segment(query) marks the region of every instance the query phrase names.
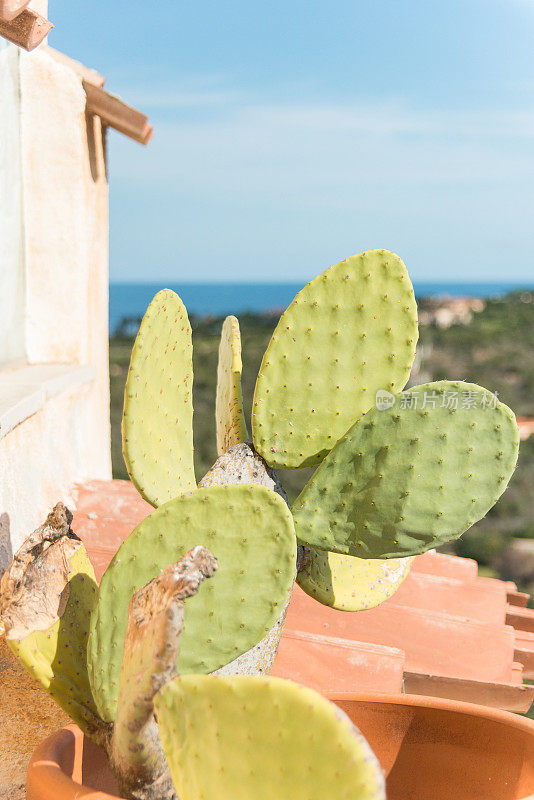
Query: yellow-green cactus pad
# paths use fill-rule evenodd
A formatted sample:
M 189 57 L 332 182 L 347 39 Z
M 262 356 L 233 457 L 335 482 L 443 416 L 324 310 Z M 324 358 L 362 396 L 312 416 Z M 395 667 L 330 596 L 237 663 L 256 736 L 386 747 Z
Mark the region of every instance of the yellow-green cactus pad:
M 371 559 L 362 559 L 307 547 L 303 566 L 297 576 L 298 585 L 309 595 L 323 604 L 339 610 L 350 612 L 365 610 L 376 607 L 391 597 L 408 575 L 413 558 Z
M 166 289 L 156 294 L 144 317 L 134 344 L 125 390 L 122 424 L 123 454 L 128 473 L 143 498 L 156 507 L 181 494 L 196 487 L 193 462 L 192 392 L 193 376 L 191 328 L 185 307 L 180 299 L 173 291 Z
M 223 324 L 219 349 L 219 355 L 217 377 L 216 414 L 217 450 L 220 457 L 233 446 L 247 441 L 248 435 L 244 414 L 241 384 L 242 363 L 241 356 L 241 342 L 239 324 L 237 318 L 233 316 L 228 316 Z
M 69 568 L 68 583 L 62 594 L 65 602 L 61 615 L 50 627 L 20 636 L 14 631 L 6 638 L 6 642 L 28 671 L 78 725 L 86 732 L 93 733 L 100 723 L 90 687 L 87 670 L 87 644 L 90 614 L 96 602 L 98 589 L 93 570 L 83 544 L 72 542 L 73 553 L 68 559 Z
M 120 548 L 102 578 L 98 603 L 92 615 L 88 651 L 89 672 L 93 693 L 101 715 L 107 722 L 115 718 L 119 680 L 130 599 L 134 592 L 197 545 L 205 546 L 218 560 L 219 567 L 213 578 L 202 585 L 197 595 L 188 600 L 177 668 L 179 674 L 212 672 L 230 662 L 257 644 L 275 624 L 290 595 L 296 568 L 296 540 L 291 512 L 279 495 L 264 486 L 231 485 L 199 489 L 191 494 L 178 497 L 156 510 L 137 527 Z
M 177 793 L 181 800 L 290 800 L 385 800 L 385 782 L 379 763 L 359 731 L 341 710 L 313 690 L 279 678 L 186 676 L 174 679 L 156 694 L 155 707 L 161 738 Z
M 310 282 L 296 297 L 279 321 L 262 361 L 256 385 L 252 414 L 253 445 L 270 466 L 277 468 L 298 468 L 318 464 L 353 423 L 371 408 L 378 390 L 401 391 L 406 384 L 414 358 L 418 334 L 416 305 L 413 290 L 405 266 L 398 256 L 385 250 L 374 250 L 350 257 L 330 268 Z
M 418 554 L 456 538 L 487 513 L 504 491 L 516 465 L 519 442 L 518 428 L 513 413 L 490 392 L 474 384 L 443 381 L 415 387 L 380 404 L 352 426 L 320 466 L 294 503 L 293 512 L 298 540 L 303 544 L 362 558 L 391 558 Z

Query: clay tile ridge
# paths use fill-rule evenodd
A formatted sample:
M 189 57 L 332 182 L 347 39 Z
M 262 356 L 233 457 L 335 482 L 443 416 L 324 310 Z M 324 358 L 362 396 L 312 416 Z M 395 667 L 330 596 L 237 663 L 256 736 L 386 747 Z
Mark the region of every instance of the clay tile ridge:
M 82 82 L 87 98 L 87 111 L 100 117 L 103 123 L 144 145 L 149 142 L 153 134 L 153 129 L 149 122 L 148 117 L 141 112 L 128 105 L 118 97 L 109 93 L 101 87 L 83 78 Z
M 35 49 L 47 36 L 53 26 L 48 20 L 33 10 L 26 8 L 28 1 L 20 2 L 20 0 L 0 0 L 0 36 L 12 43 L 28 51 Z

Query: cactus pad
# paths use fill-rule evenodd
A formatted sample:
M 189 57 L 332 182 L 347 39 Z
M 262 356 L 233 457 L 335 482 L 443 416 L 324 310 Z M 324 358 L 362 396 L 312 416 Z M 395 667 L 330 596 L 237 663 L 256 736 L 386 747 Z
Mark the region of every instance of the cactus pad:
M 192 393 L 193 375 L 191 329 L 185 306 L 173 291 L 166 289 L 156 295 L 149 306 L 141 324 L 132 352 L 130 366 L 126 383 L 122 424 L 123 454 L 128 473 L 143 498 L 156 507 L 196 487 L 193 463 Z
M 323 604 L 339 610 L 352 612 L 374 608 L 392 596 L 407 576 L 413 559 L 409 558 L 387 559 L 361 559 L 313 548 L 306 548 L 303 566 L 297 576 L 298 585 L 309 595 Z
M 219 561 L 219 569 L 212 579 L 202 585 L 197 595 L 187 601 L 178 667 L 178 673 L 212 672 L 249 650 L 271 629 L 288 599 L 294 578 L 296 561 L 296 541 L 291 514 L 285 503 L 276 493 L 264 487 L 229 485 L 196 490 L 193 494 L 181 496 L 159 508 L 141 523 L 121 546 L 102 578 L 98 603 L 92 615 L 88 651 L 89 674 L 94 695 L 102 717 L 108 722 L 114 719 L 129 603 L 133 593 L 192 548 L 203 544 Z
M 79 542 L 68 558 L 68 589 L 63 591 L 66 601 L 60 617 L 49 627 L 14 638 L 9 633 L 6 642 L 31 675 L 76 723 L 87 733 L 94 733 L 100 722 L 91 692 L 87 671 L 87 640 L 89 629 L 89 616 L 96 602 L 98 589 L 93 570 L 83 545 Z
M 236 316 L 227 316 L 222 326 L 217 375 L 216 414 L 217 450 L 219 456 L 223 455 L 233 446 L 247 441 L 248 435 L 244 414 L 241 385 L 242 362 L 241 357 L 241 342 L 239 324 Z
M 160 734 L 177 793 L 182 800 L 197 800 L 201 798 L 223 800 L 270 800 L 289 797 L 293 800 L 383 800 L 385 796 L 384 778 L 378 762 L 366 741 L 347 716 L 336 706 L 311 689 L 278 678 L 186 676 L 171 681 L 156 695 L 155 704 Z
M 394 404 L 384 410 L 375 408 L 353 425 L 320 466 L 294 503 L 293 512 L 297 537 L 304 544 L 362 558 L 388 558 L 418 554 L 456 538 L 487 513 L 504 491 L 515 467 L 520 442 L 514 414 L 485 389 L 469 383 L 442 381 L 415 387 L 391 399 Z
M 137 800 L 162 799 L 170 800 L 175 797 L 171 778 L 156 727 L 153 699 L 158 690 L 177 675 L 176 666 L 184 620 L 184 602 L 194 596 L 203 580 L 212 576 L 218 567 L 217 561 L 208 550 L 200 546 L 192 549 L 176 563 L 169 566 L 133 595 L 130 604 L 120 679 L 117 709 L 111 745 L 111 758 L 121 797 Z
M 271 466 L 277 468 L 297 468 L 318 464 L 353 423 L 371 408 L 378 390 L 399 391 L 405 386 L 413 362 L 418 333 L 416 305 L 412 287 L 404 264 L 396 255 L 384 250 L 377 250 L 350 257 L 330 268 L 310 282 L 296 297 L 279 321 L 262 361 L 256 385 L 252 415 L 253 440 L 256 449 Z

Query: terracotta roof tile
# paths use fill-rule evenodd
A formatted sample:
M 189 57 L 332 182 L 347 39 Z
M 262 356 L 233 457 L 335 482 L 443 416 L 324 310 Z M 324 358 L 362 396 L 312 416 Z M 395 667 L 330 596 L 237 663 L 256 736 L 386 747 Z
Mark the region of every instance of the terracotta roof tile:
M 505 585 L 500 580 L 493 584 L 483 583 L 479 579 L 464 581 L 453 578 L 414 571 L 410 573 L 394 595 L 384 605 L 398 605 L 449 614 L 484 622 L 491 622 L 502 625 L 505 623 L 507 604 L 507 593 Z
M 144 145 L 148 144 L 153 134 L 153 129 L 148 120 L 147 116 L 127 104 L 118 97 L 109 93 L 102 88 L 84 79 L 82 83 L 87 97 L 87 111 L 100 117 L 105 124 Z
M 25 9 L 12 19 L 8 21 L 5 17 L 0 16 L 0 36 L 6 39 L 10 42 L 28 51 L 35 49 L 46 37 L 53 27 L 52 23 L 31 9 Z
M 481 622 L 469 618 L 467 609 L 463 618 L 436 611 L 384 603 L 376 608 L 355 613 L 341 612 L 322 605 L 295 586 L 284 628 L 289 631 L 301 631 L 368 642 L 403 649 L 406 655 L 406 669 L 411 671 L 491 681 L 511 681 L 515 640 L 513 628 L 500 624 Z
M 412 566 L 412 571 L 416 572 L 420 572 L 465 580 L 477 579 L 478 574 L 478 565 L 476 561 L 472 559 L 463 558 L 456 556 L 428 552 L 417 557 Z
M 321 605 L 295 586 L 278 655 L 275 663 L 274 674 L 293 678 L 322 691 L 401 691 L 401 678 L 405 692 L 479 703 L 516 711 L 526 711 L 534 697 L 534 687 L 523 685 L 523 678 L 534 675 L 534 612 L 522 607 L 528 596 L 518 593 L 515 584 L 478 577 L 476 561 L 435 553 L 427 553 L 416 558 L 411 572 L 397 594 L 377 608 L 355 613 L 337 611 Z M 84 541 L 99 579 L 118 547 L 136 525 L 153 510 L 128 481 L 93 481 L 77 488 L 73 528 Z
M 272 672 L 276 676 L 293 680 L 320 691 L 353 691 L 357 687 L 358 692 L 374 692 L 379 691 L 397 693 L 402 692 L 405 656 L 402 650 L 329 636 L 287 630 L 282 638 Z
M 506 619 L 506 623 L 519 630 L 534 633 L 534 610 L 527 608 L 513 605 L 509 605 L 507 610 Z

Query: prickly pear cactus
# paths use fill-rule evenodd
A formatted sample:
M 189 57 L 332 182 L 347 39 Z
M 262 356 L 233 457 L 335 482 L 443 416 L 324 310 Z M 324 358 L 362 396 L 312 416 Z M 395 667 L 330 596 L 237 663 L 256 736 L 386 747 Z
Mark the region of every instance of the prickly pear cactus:
M 179 497 L 159 508 L 141 523 L 119 549 L 101 581 L 98 603 L 92 615 L 88 651 L 88 665 L 92 689 L 101 717 L 109 722 L 115 718 L 119 678 L 130 598 L 134 592 L 193 547 L 200 545 L 208 548 L 219 561 L 219 569 L 212 579 L 201 587 L 197 595 L 188 601 L 178 666 L 178 673 L 207 673 L 215 671 L 251 648 L 269 632 L 289 598 L 296 567 L 296 542 L 292 517 L 284 501 L 274 492 L 262 486 L 237 486 L 233 485 L 199 489 L 192 494 Z
M 195 675 L 176 678 L 161 689 L 155 699 L 156 712 L 162 741 L 176 789 L 181 800 L 196 800 L 201 797 L 222 800 L 272 800 L 276 798 L 291 798 L 295 800 L 383 800 L 385 796 L 384 778 L 379 764 L 366 741 L 349 719 L 340 709 L 312 690 L 282 679 L 245 677 L 222 678 Z
M 390 598 L 409 574 L 412 558 L 372 559 L 361 559 L 313 548 L 306 548 L 303 564 L 297 576 L 297 583 L 309 595 L 323 604 L 342 611 L 353 612 L 374 608 Z
M 220 457 L 232 447 L 248 440 L 248 433 L 244 415 L 241 385 L 242 362 L 241 357 L 241 342 L 239 324 L 236 316 L 227 316 L 223 324 L 219 352 L 217 376 L 216 407 L 216 418 L 217 452 Z
M 350 257 L 328 269 L 305 286 L 281 317 L 262 361 L 256 385 L 252 415 L 254 446 L 272 468 L 299 468 L 320 463 L 349 427 L 373 406 L 376 392 L 381 389 L 396 393 L 405 386 L 413 363 L 418 335 L 416 305 L 412 287 L 405 266 L 399 257 L 385 250 L 374 250 Z
M 287 499 L 284 489 L 277 475 L 255 451 L 253 447 L 245 442 L 231 447 L 228 451 L 218 458 L 214 465 L 199 483 L 199 487 L 236 484 L 241 485 L 247 483 L 265 486 L 279 494 L 287 504 Z M 270 673 L 276 656 L 290 600 L 289 596 L 286 603 L 281 610 L 279 617 L 269 632 L 253 647 L 219 669 L 216 674 L 232 675 L 237 674 L 254 675 Z
M 92 734 L 101 726 L 90 688 L 87 671 L 87 642 L 90 614 L 96 602 L 98 589 L 92 568 L 83 545 L 69 527 L 73 516 L 62 504 L 58 504 L 42 526 L 29 537 L 15 556 L 13 563 L 2 577 L 0 592 L 0 632 L 4 634 L 8 645 L 28 671 L 85 732 Z
M 133 800 L 175 800 L 176 796 L 160 739 L 154 713 L 154 696 L 161 687 L 177 676 L 176 665 L 184 622 L 184 602 L 194 596 L 205 579 L 212 577 L 218 567 L 217 561 L 209 551 L 197 545 L 176 563 L 169 566 L 133 595 L 130 601 L 123 659 L 120 675 L 117 713 L 107 749 L 121 796 Z
M 317 470 L 292 507 L 298 540 L 303 544 L 361 558 L 391 558 L 418 554 L 456 538 L 487 513 L 504 491 L 516 465 L 519 442 L 517 425 L 513 413 L 486 390 L 472 383 L 442 381 L 415 387 L 394 398 L 391 406 L 383 410 L 375 408 L 353 425 Z
M 253 447 L 247 443 L 241 443 L 232 447 L 225 453 L 218 458 L 212 467 L 199 483 L 199 488 L 235 484 L 239 485 L 248 484 L 262 485 L 276 492 L 287 502 L 287 497 L 284 489 L 275 471 L 268 467 L 263 458 L 256 453 Z
M 179 495 L 196 487 L 193 462 L 192 394 L 193 376 L 191 328 L 186 310 L 181 300 L 173 291 L 166 289 L 156 294 L 143 319 L 133 348 L 125 390 L 122 425 L 123 457 L 132 481 L 144 499 L 156 507 Z

